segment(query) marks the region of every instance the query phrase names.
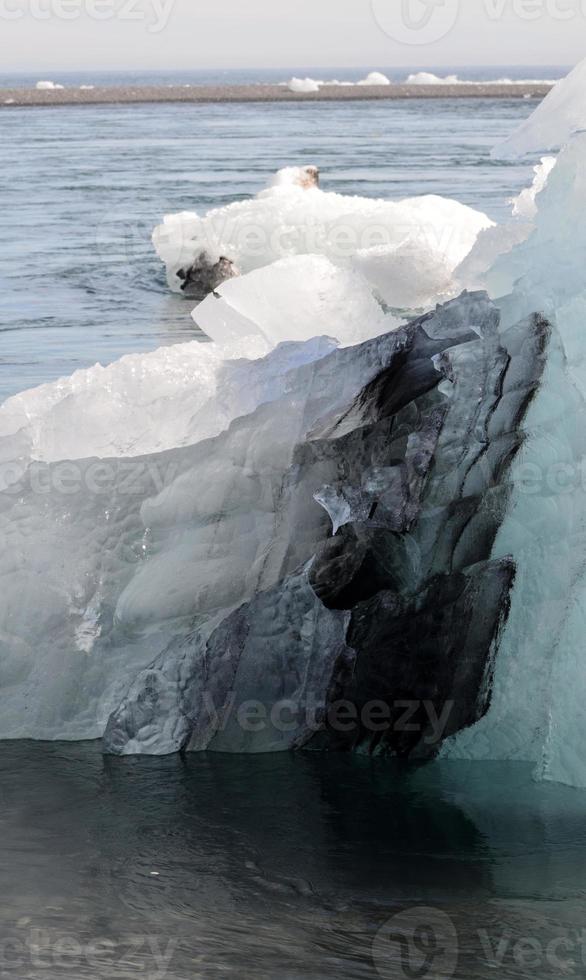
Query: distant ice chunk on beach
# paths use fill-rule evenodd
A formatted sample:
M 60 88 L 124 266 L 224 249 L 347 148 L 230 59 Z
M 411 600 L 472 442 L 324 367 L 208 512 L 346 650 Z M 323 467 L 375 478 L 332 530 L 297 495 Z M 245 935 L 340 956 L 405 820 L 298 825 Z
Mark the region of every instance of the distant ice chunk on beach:
M 294 77 L 288 82 L 288 87 L 291 92 L 296 93 L 308 94 L 309 93 L 319 92 L 320 84 L 315 80 L 308 77 L 303 79 Z
M 289 82 L 285 83 L 290 91 L 297 93 L 312 93 L 319 92 L 321 87 L 334 86 L 350 87 L 359 86 L 369 86 L 373 87 L 382 86 L 388 86 L 392 83 L 387 76 L 378 71 L 372 71 L 365 78 L 355 82 L 335 79 L 321 80 L 314 79 L 310 77 L 302 78 L 293 77 Z
M 407 76 L 404 84 L 409 85 L 433 85 L 444 86 L 448 85 L 483 86 L 503 86 L 508 85 L 512 86 L 525 85 L 555 85 L 557 81 L 549 79 L 512 79 L 507 77 L 483 80 L 471 80 L 461 79 L 457 74 L 452 74 L 445 76 L 439 76 L 433 73 L 425 71 L 421 71 Z
M 48 80 L 41 80 L 36 83 L 36 89 L 40 91 L 46 91 L 64 89 L 64 85 Z
M 410 85 L 450 85 L 459 83 L 458 75 L 450 75 L 445 77 L 441 77 L 429 72 L 423 71 L 408 75 L 405 84 Z
M 390 79 L 382 73 L 377 71 L 373 71 L 368 74 L 366 78 L 359 81 L 356 84 L 360 86 L 387 86 L 391 84 Z

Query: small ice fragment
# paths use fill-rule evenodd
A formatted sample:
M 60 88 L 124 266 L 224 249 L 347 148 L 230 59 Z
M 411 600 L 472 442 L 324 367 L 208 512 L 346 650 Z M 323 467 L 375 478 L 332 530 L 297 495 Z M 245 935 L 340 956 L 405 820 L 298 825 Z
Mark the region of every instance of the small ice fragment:
M 320 87 L 319 83 L 316 80 L 309 78 L 302 79 L 293 77 L 289 82 L 287 86 L 292 93 L 301 93 L 305 94 L 318 92 Z
M 374 71 L 368 74 L 366 78 L 357 82 L 357 85 L 364 86 L 387 86 L 391 84 L 389 78 L 381 72 Z

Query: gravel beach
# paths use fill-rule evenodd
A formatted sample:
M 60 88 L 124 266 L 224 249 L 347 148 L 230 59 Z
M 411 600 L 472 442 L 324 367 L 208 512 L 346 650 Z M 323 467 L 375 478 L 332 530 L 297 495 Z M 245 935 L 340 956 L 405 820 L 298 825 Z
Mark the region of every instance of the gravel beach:
M 547 83 L 483 84 L 460 84 L 365 86 L 322 86 L 318 92 L 305 94 L 293 93 L 286 86 L 272 85 L 212 86 L 158 86 L 74 88 L 43 90 L 21 88 L 0 90 L 0 107 L 88 105 L 104 104 L 161 103 L 196 103 L 297 102 L 419 99 L 484 98 L 501 99 L 542 98 L 553 88 Z

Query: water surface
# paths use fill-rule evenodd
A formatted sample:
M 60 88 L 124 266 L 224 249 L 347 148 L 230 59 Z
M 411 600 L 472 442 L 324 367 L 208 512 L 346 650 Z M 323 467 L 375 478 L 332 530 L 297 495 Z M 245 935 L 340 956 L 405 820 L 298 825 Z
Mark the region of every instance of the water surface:
M 584 976 L 582 941 L 586 935 L 586 795 L 559 786 L 533 783 L 525 765 L 444 763 L 410 771 L 381 761 L 309 754 L 241 758 L 213 754 L 161 759 L 103 759 L 97 745 L 6 743 L 0 746 L 0 886 L 3 898 L 0 926 L 0 976 L 52 980 L 73 976 L 78 980 L 167 976 L 168 980 L 230 977 L 270 980 L 312 980 L 418 976 L 484 978 Z M 406 973 L 392 923 L 400 930 L 405 911 L 423 926 L 431 923 L 443 952 L 435 962 L 442 972 Z M 522 940 L 533 944 L 533 966 L 521 967 Z M 409 950 L 413 969 L 420 961 L 416 942 Z
M 10 109 L 0 115 L 0 202 L 3 224 L 0 260 L 0 399 L 100 361 L 105 364 L 128 352 L 148 350 L 194 337 L 190 303 L 170 294 L 150 241 L 151 231 L 165 213 L 207 209 L 256 194 L 279 166 L 314 163 L 322 169 L 324 189 L 389 199 L 425 193 L 449 195 L 501 219 L 509 213 L 508 198 L 531 180 L 531 166 L 493 162 L 488 151 L 532 111 L 533 101 L 416 101 L 405 103 L 211 106 L 161 105 Z

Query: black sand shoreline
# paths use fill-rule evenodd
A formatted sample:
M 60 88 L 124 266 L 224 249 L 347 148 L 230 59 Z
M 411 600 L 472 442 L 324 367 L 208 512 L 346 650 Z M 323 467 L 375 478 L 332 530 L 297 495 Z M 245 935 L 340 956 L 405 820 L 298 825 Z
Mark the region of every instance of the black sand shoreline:
M 547 83 L 477 84 L 402 85 L 376 86 L 322 86 L 318 92 L 304 94 L 291 92 L 286 86 L 273 85 L 205 86 L 141 86 L 97 87 L 90 89 L 71 88 L 43 90 L 21 88 L 15 89 L 0 89 L 0 108 L 87 105 L 102 105 L 160 103 L 212 104 L 217 103 L 252 103 L 350 101 L 385 101 L 414 99 L 507 99 L 544 98 L 553 87 Z

